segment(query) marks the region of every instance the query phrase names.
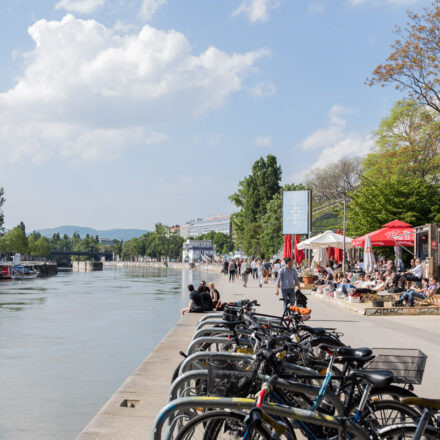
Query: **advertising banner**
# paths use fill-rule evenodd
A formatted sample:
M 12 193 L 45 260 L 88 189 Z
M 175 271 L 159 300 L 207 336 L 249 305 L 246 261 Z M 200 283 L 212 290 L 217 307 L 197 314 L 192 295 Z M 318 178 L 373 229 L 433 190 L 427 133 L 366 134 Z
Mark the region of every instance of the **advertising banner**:
M 309 191 L 283 191 L 283 234 L 309 234 Z

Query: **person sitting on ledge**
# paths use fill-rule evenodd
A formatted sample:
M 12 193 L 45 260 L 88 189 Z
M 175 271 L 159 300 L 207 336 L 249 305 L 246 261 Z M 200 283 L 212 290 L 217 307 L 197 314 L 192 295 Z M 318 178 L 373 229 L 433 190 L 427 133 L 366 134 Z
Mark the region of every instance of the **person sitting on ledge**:
M 214 308 L 215 310 L 220 303 L 220 296 L 219 292 L 215 287 L 213 282 L 209 282 L 208 285 L 211 298 Z
M 191 283 L 188 287 L 189 295 L 190 299 L 189 304 L 187 308 L 181 310 L 181 314 L 182 316 L 186 314 L 187 313 L 201 313 L 205 311 L 204 302 L 202 293 L 199 292 L 195 290 L 193 285 Z
M 394 303 L 393 302 L 393 306 L 403 306 L 405 302 L 408 307 L 414 307 L 415 299 L 425 299 L 429 298 L 434 295 L 437 291 L 439 287 L 438 281 L 438 277 L 431 277 L 431 281 L 426 278 L 422 278 L 422 288 L 413 287 L 406 291 L 401 295 L 399 300 Z

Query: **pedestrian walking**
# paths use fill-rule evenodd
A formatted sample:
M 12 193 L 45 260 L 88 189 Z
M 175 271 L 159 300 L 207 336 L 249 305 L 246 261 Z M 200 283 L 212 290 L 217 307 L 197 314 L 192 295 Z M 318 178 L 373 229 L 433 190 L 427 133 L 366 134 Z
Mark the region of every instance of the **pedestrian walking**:
M 265 259 L 264 258 L 263 265 L 263 280 L 264 284 L 268 284 L 268 281 L 271 269 L 271 264 Z
M 234 260 L 233 260 L 229 262 L 229 267 L 228 265 L 229 273 L 229 282 L 235 282 L 236 266 L 236 264 Z
M 251 263 L 252 277 L 253 279 L 257 279 L 258 278 L 258 274 L 257 261 L 258 260 L 254 259 L 253 260 Z
M 249 276 L 252 270 L 250 264 L 247 259 L 245 259 L 241 266 L 241 275 L 243 283 L 243 287 L 247 287 L 247 284 Z
M 284 303 L 286 308 L 289 305 L 294 306 L 296 301 L 295 296 L 295 286 L 300 286 L 298 276 L 296 271 L 293 267 L 293 262 L 291 258 L 285 258 L 286 265 L 278 272 L 278 277 L 276 281 L 276 288 L 275 295 L 279 295 L 279 288 L 281 287 L 282 294 Z
M 257 270 L 259 283 L 259 287 L 262 288 L 263 282 L 263 265 L 261 260 L 258 260 L 257 265 Z

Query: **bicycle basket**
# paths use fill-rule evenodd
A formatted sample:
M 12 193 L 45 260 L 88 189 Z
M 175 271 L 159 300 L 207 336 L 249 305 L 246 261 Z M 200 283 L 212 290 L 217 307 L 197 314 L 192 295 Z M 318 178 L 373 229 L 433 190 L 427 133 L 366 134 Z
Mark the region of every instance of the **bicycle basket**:
M 367 364 L 366 364 L 364 368 L 373 370 L 374 369 L 389 370 L 393 372 L 397 383 L 408 384 L 421 384 L 422 382 L 427 356 L 419 349 L 382 348 L 372 348 L 375 358 Z

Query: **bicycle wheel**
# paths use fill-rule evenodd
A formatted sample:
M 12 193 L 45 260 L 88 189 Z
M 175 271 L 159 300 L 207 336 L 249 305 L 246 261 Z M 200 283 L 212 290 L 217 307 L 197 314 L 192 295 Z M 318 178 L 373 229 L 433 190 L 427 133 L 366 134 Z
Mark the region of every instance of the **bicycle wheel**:
M 178 433 L 174 440 L 203 440 L 242 439 L 246 433 L 247 429 L 243 424 L 244 414 L 218 410 L 207 412 L 196 417 L 189 421 Z M 262 426 L 253 428 L 252 431 L 247 434 L 246 439 L 263 440 L 270 440 L 270 432 Z
M 385 427 L 400 424 L 417 424 L 420 417 L 420 414 L 412 408 L 397 401 L 389 400 L 381 401 L 370 402 L 362 415 L 362 419 L 367 423 L 369 428 L 376 432 Z
M 387 430 L 386 429 L 380 433 L 380 438 L 383 440 L 412 440 L 414 436 L 417 426 L 407 426 L 403 425 L 398 427 L 394 427 Z M 431 426 L 427 426 L 424 432 L 421 437 L 422 440 L 438 440 L 439 436 L 438 432 L 435 428 Z

